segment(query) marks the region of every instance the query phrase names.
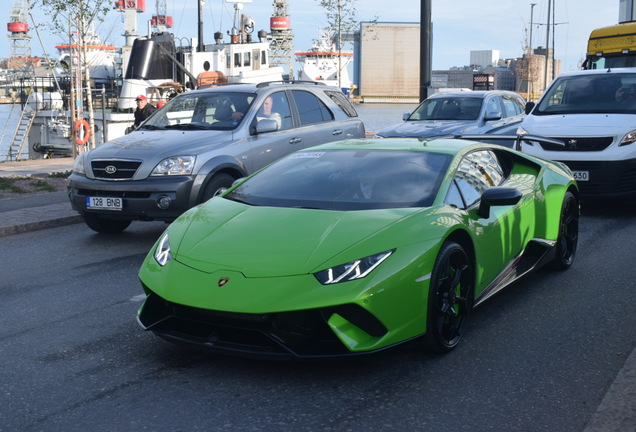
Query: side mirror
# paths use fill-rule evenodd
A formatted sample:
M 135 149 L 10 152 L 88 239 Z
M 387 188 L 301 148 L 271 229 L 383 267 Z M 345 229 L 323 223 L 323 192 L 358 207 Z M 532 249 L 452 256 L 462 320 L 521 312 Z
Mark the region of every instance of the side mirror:
M 410 113 L 403 113 L 402 118 L 403 121 L 407 121 L 409 119 L 410 115 Z
M 525 113 L 528 114 L 530 113 L 535 106 L 535 102 L 527 102 L 525 108 Z
M 485 121 L 500 120 L 502 117 L 502 113 L 499 111 L 493 111 L 487 113 L 485 119 L 484 118 Z
M 278 124 L 276 120 L 268 119 L 258 120 L 256 127 L 256 133 L 259 134 L 263 133 L 272 132 L 278 130 Z
M 480 204 L 476 214 L 483 218 L 490 218 L 490 208 L 494 206 L 499 206 L 514 205 L 518 203 L 522 197 L 522 193 L 518 189 L 510 187 L 493 187 L 486 190 L 482 195 Z

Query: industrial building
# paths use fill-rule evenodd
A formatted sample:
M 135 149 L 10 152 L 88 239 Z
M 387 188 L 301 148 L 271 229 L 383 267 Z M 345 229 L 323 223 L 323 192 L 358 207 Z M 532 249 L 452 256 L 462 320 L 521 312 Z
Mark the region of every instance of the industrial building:
M 419 101 L 420 87 L 420 23 L 372 22 L 364 22 L 360 24 L 359 37 L 355 45 L 354 78 L 357 88 L 353 96 L 364 102 L 402 102 L 409 103 Z M 494 89 L 515 91 L 521 93 L 529 100 L 535 99 L 561 70 L 561 60 L 553 60 L 552 50 L 539 47 L 517 59 L 501 59 L 498 50 L 482 50 L 470 51 L 470 64 L 445 70 L 432 70 L 430 91 L 434 92 L 442 88 L 456 88 L 488 90 Z

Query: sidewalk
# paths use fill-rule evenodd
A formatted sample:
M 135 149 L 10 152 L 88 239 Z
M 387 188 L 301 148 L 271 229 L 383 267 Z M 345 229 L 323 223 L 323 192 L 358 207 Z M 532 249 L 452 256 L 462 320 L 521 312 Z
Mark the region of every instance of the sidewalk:
M 0 244 L 2 237 L 32 231 L 82 222 L 81 217 L 71 207 L 65 191 L 45 194 L 33 195 L 17 198 L 0 199 Z M 636 432 L 636 348 L 629 356 L 602 400 L 583 432 Z M 0 176 L 26 175 L 43 176 L 57 172 L 65 172 L 71 170 L 73 165 L 73 158 L 62 158 L 32 161 L 12 162 L 0 162 Z
M 82 218 L 78 213 L 72 210 L 65 192 L 54 192 L 56 193 L 32 194 L 21 197 L 0 199 L 0 238 L 6 236 L 81 222 Z M 0 162 L 0 177 L 21 176 L 44 176 L 54 173 L 70 171 L 74 163 L 73 158 L 54 158 L 25 161 L 7 162 Z

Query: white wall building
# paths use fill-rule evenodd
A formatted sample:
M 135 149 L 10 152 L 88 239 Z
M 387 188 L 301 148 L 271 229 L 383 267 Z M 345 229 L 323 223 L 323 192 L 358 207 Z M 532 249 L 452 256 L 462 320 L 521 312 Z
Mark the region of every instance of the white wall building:
M 470 64 L 471 66 L 475 65 L 480 67 L 481 70 L 489 66 L 496 66 L 500 58 L 500 50 L 476 50 L 474 51 L 470 51 Z

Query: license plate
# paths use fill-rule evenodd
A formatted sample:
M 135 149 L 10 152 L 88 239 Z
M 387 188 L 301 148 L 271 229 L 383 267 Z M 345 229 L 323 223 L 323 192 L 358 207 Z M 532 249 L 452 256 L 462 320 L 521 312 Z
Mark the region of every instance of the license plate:
M 105 197 L 86 197 L 86 207 L 90 209 L 97 209 L 108 210 L 121 211 L 123 207 L 123 198 Z
M 573 171 L 573 176 L 576 181 L 588 181 L 590 180 L 589 175 L 589 171 Z

